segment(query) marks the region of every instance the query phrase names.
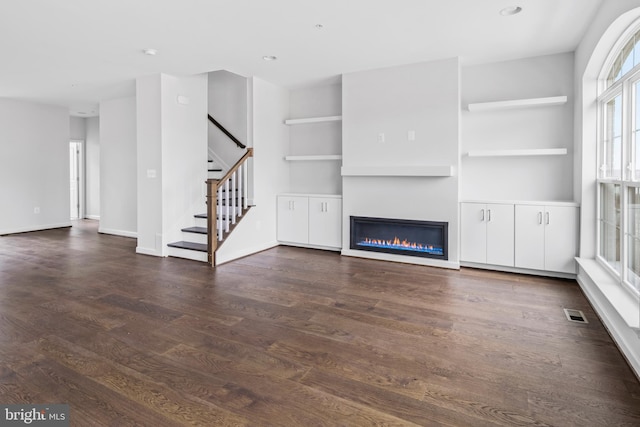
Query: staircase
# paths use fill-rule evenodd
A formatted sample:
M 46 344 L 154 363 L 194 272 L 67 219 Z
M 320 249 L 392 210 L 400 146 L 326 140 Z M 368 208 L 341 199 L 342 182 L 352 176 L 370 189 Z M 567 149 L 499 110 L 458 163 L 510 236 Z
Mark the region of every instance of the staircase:
M 209 158 L 208 163 L 208 168 L 207 172 L 208 174 L 207 178 L 210 179 L 221 179 L 223 175 L 223 170 L 222 166 L 218 164 L 215 160 Z
M 207 235 L 208 231 L 207 222 L 207 213 L 193 215 L 195 226 L 183 228 L 181 230 L 184 240 L 167 244 L 172 248 L 170 255 L 177 257 L 190 259 L 198 261 L 207 262 L 208 258 L 208 252 Z
M 181 229 L 183 240 L 167 244 L 171 248 L 170 256 L 185 258 L 209 263 L 211 266 L 215 266 L 215 253 L 250 208 L 248 204 L 248 159 L 253 156 L 253 148 L 247 148 L 245 154 L 224 174 L 221 166 L 214 160 L 208 160 L 207 181 L 207 212 L 194 215 L 194 225 Z M 241 148 L 246 148 L 217 122 L 209 114 L 208 119 L 218 127 Z
M 207 213 L 194 214 L 194 221 L 195 225 L 181 229 L 184 240 L 167 244 L 172 248 L 171 256 L 186 258 L 199 261 L 208 262 L 213 266 L 215 265 L 215 252 L 237 225 L 249 209 L 247 194 L 248 190 L 247 181 L 247 160 L 253 156 L 253 149 L 249 148 L 243 157 L 220 179 L 207 179 Z

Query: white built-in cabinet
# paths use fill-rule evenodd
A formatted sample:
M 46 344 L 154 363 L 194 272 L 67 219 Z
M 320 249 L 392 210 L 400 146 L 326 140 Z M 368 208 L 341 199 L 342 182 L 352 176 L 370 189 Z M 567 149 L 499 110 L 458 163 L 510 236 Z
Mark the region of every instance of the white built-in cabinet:
M 461 248 L 461 259 L 470 262 L 514 267 L 514 204 L 488 203 L 471 203 L 462 203 L 461 210 L 461 233 L 463 240 Z
M 575 274 L 575 259 L 578 246 L 579 208 L 577 204 L 572 202 L 510 202 L 471 201 L 461 203 L 461 264 L 466 265 L 479 266 L 511 267 L 516 271 L 530 272 L 534 270 L 550 273 Z
M 305 196 L 282 195 L 277 197 L 277 237 L 279 241 L 288 242 L 293 242 L 308 243 L 309 217 L 309 198 Z
M 515 267 L 569 273 L 576 273 L 574 257 L 577 251 L 578 227 L 578 206 L 558 206 L 539 204 L 541 205 L 516 205 L 515 254 Z
M 341 195 L 287 194 L 277 196 L 277 240 L 283 243 L 305 246 L 339 250 L 342 246 L 342 199 Z

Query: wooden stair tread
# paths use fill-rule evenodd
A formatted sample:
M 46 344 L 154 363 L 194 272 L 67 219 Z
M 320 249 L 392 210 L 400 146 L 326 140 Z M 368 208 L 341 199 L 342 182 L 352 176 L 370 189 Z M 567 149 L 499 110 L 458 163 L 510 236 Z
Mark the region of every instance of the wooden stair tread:
M 192 227 L 184 228 L 180 231 L 193 233 L 200 234 L 207 234 L 208 230 L 206 227 L 199 227 L 195 226 L 197 227 Z
M 171 247 L 182 249 L 192 250 L 202 252 L 207 252 L 208 250 L 208 246 L 207 244 L 203 244 L 191 242 L 183 241 L 178 241 L 180 242 L 169 243 L 168 246 Z

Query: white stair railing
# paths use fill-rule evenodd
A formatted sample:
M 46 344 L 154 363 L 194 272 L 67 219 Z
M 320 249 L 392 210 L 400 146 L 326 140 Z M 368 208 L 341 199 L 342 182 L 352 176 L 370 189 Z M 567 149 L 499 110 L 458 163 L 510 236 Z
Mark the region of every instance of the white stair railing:
M 244 156 L 220 179 L 207 179 L 208 254 L 208 263 L 215 267 L 215 252 L 220 244 L 227 236 L 231 230 L 231 226 L 236 224 L 238 219 L 248 207 L 248 197 L 247 160 L 253 156 L 253 148 L 248 148 Z

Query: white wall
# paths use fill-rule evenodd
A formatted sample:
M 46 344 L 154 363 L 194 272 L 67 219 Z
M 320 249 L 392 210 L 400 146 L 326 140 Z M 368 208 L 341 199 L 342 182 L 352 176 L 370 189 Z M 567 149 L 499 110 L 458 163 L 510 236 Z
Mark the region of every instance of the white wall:
M 70 226 L 69 199 L 69 142 L 70 126 L 68 110 L 62 107 L 53 106 L 0 98 L 0 198 L 3 202 L 0 211 L 0 234 L 5 234 L 59 227 Z M 34 212 L 34 208 L 39 208 L 39 213 Z
M 85 217 L 91 219 L 100 219 L 100 142 L 99 117 L 86 118 L 85 155 Z
M 462 67 L 462 114 L 461 143 L 462 149 L 461 200 L 530 200 L 573 201 L 573 53 L 560 54 L 496 63 Z M 560 106 L 526 108 L 481 112 L 469 112 L 468 103 L 474 103 L 560 96 L 568 96 L 568 102 Z M 545 149 L 545 148 L 566 148 L 569 154 L 561 156 L 470 157 L 465 154 L 473 150 Z
M 136 252 L 145 254 L 159 256 L 163 255 L 162 233 L 163 229 L 162 222 L 162 128 L 161 101 L 161 74 L 139 77 L 136 81 L 137 151 L 137 180 L 138 192 L 137 205 L 138 227 Z
M 342 194 L 342 181 L 340 173 L 341 161 L 302 161 L 289 163 L 289 169 L 290 192 L 326 194 Z M 309 155 L 342 154 L 342 122 L 322 122 L 290 126 L 290 139 L 288 155 Z M 331 84 L 292 90 L 290 94 L 290 110 L 289 119 L 316 117 L 342 115 L 342 84 Z
M 70 140 L 79 141 L 84 141 L 86 136 L 86 119 L 81 117 L 70 116 Z
M 248 124 L 248 79 L 239 75 L 222 70 L 208 73 L 208 113 L 242 143 L 247 145 Z M 224 161 L 228 167 L 232 167 L 244 154 L 245 150 L 241 149 L 212 123 L 207 122 L 208 142 L 210 149 Z
M 596 241 L 596 196 L 597 108 L 598 79 L 616 42 L 629 30 L 629 26 L 640 18 L 640 0 L 619 0 L 615 2 L 603 2 L 592 23 L 588 28 L 575 54 L 575 88 L 576 92 L 575 135 L 576 159 L 575 163 L 576 193 L 581 203 L 581 231 L 580 258 L 593 259 L 597 254 Z M 629 327 L 613 304 L 619 297 L 608 292 L 600 286 L 597 279 L 589 275 L 581 265 L 578 275 L 578 282 L 614 340 L 636 374 L 640 379 L 640 337 Z
M 250 114 L 253 118 L 253 134 L 248 137 L 253 143 L 255 154 L 253 161 L 253 173 L 252 184 L 255 190 L 255 206 L 251 208 L 247 215 L 237 226 L 217 252 L 216 257 L 217 263 L 222 263 L 266 249 L 277 245 L 276 234 L 276 195 L 286 191 L 288 187 L 288 168 L 283 158 L 288 150 L 289 128 L 283 123 L 289 114 L 289 92 L 285 89 L 253 77 L 249 84 Z
M 366 216 L 449 222 L 449 262 L 415 257 L 384 255 L 385 259 L 456 268 L 459 264 L 459 198 L 459 180 L 457 173 L 459 162 L 460 86 L 459 63 L 457 59 L 444 60 L 348 74 L 343 76 L 343 166 L 372 166 L 448 165 L 457 169 L 453 177 L 343 177 L 343 254 L 379 258 L 377 253 L 349 250 L 350 216 Z M 415 141 L 407 141 L 408 130 L 415 130 Z M 385 143 L 378 142 L 378 133 L 385 133 Z
M 136 97 L 129 97 L 100 102 L 100 207 L 101 211 L 99 232 L 135 238 L 137 232 L 137 224 L 136 133 Z
M 182 240 L 182 228 L 194 225 L 194 215 L 205 212 L 207 160 L 207 80 L 206 75 L 179 77 L 163 74 L 140 77 L 136 83 L 138 182 L 138 243 L 136 251 L 147 255 L 168 256 L 168 243 Z
M 182 228 L 195 225 L 194 215 L 206 211 L 206 188 L 204 184 L 207 178 L 207 123 L 206 119 L 207 109 L 207 74 L 185 77 L 177 77 L 162 74 L 161 78 L 162 132 L 162 242 L 163 254 L 168 255 L 167 243 L 182 240 Z M 188 104 L 177 103 L 178 96 L 188 98 Z
M 575 88 L 576 94 L 575 127 L 575 187 L 576 197 L 581 204 L 580 257 L 595 258 L 596 250 L 596 138 L 597 134 L 596 123 L 597 119 L 596 100 L 598 90 L 597 81 L 610 51 L 624 32 L 640 14 L 640 0 L 620 0 L 615 2 L 605 2 L 597 12 L 575 53 Z

